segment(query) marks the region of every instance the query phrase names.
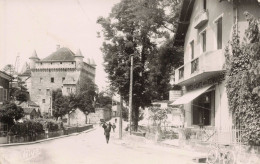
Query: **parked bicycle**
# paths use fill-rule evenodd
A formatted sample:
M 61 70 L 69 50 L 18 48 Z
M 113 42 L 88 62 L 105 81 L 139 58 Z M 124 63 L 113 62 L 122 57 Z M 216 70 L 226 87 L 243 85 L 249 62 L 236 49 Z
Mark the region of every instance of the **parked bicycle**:
M 222 163 L 223 164 L 235 164 L 236 162 L 236 158 L 235 153 L 234 151 L 227 148 L 228 147 L 231 145 L 224 145 L 222 146 L 218 144 L 214 144 L 213 148 L 208 152 L 207 159 L 207 163 L 210 164 Z

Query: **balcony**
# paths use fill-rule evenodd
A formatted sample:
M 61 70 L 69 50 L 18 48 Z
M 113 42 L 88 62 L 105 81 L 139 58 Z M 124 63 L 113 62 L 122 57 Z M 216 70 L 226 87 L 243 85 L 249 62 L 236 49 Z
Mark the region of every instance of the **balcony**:
M 225 62 L 225 57 L 223 51 L 224 50 L 217 50 L 215 51 L 209 51 L 204 53 L 198 57 L 186 63 L 182 66 L 175 70 L 175 84 L 180 85 L 187 85 L 192 84 L 192 83 L 201 81 L 204 79 L 210 78 L 216 75 L 220 72 L 224 70 L 223 66 Z
M 197 29 L 198 29 L 206 23 L 207 23 L 208 19 L 208 11 L 206 10 L 204 10 L 200 12 L 195 16 L 194 21 L 194 28 Z

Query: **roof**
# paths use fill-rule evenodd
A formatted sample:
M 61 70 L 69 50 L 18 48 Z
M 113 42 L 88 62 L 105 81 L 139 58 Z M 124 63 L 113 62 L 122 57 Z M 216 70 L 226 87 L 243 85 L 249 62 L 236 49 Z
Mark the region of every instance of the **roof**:
M 29 100 L 28 103 L 29 106 L 39 107 L 39 105 L 38 105 L 33 101 Z
M 35 112 L 37 111 L 33 108 L 23 108 L 25 114 L 31 114 L 34 110 Z
M 79 80 L 80 72 L 69 72 L 66 74 L 65 81 L 64 79 L 63 84 L 77 84 L 78 80 Z
M 58 50 L 47 57 L 41 60 L 42 61 L 76 61 L 74 60 L 75 54 L 68 48 L 64 47 L 59 49 Z
M 190 23 L 190 20 L 193 9 L 194 4 L 195 0 L 183 0 L 181 9 L 181 13 L 179 19 L 178 27 L 177 28 L 176 35 L 174 37 L 174 45 L 177 46 L 183 46 L 185 41 L 185 37 Z
M 32 56 L 28 59 L 38 59 L 39 60 L 38 56 L 37 55 L 36 50 L 34 50 Z

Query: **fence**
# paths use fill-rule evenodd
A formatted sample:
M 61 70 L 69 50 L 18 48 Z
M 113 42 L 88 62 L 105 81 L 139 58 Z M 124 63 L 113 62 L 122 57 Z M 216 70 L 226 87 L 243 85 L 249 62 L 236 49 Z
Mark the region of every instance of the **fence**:
M 202 128 L 204 129 L 191 129 L 190 139 L 197 140 L 201 142 L 215 142 L 221 144 L 240 144 L 244 143 L 244 141 L 242 137 L 244 130 L 239 129 L 235 128 L 219 129 L 211 128 L 213 129 L 208 129 Z

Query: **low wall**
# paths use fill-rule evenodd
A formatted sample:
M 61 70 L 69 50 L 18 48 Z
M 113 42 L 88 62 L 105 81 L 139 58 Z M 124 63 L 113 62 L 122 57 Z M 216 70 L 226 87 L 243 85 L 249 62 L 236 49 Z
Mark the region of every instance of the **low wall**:
M 55 131 L 51 131 L 43 133 L 40 133 L 32 135 L 28 135 L 22 136 L 14 135 L 10 136 L 0 137 L 0 144 L 18 143 L 29 142 L 46 139 L 48 138 L 52 138 L 64 135 L 68 135 L 73 133 L 77 133 L 88 130 L 93 128 L 93 125 L 84 125 L 86 126 L 73 127 L 69 127 L 63 130 Z

